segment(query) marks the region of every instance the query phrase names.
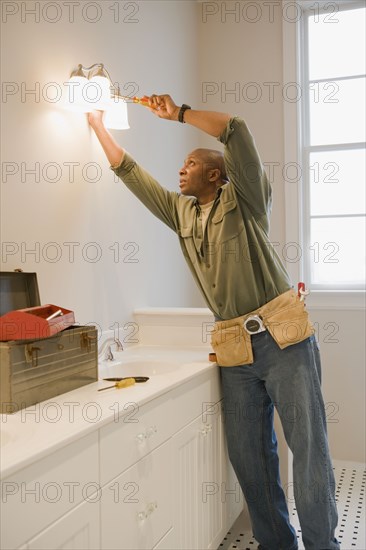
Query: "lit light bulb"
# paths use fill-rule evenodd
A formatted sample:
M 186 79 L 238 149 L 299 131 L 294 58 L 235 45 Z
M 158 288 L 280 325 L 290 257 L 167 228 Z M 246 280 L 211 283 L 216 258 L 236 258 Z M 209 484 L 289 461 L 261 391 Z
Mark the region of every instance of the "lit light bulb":
M 84 99 L 90 106 L 92 110 L 96 109 L 101 110 L 106 110 L 110 105 L 112 103 L 111 96 L 110 82 L 109 79 L 103 76 L 95 75 L 89 80 L 88 84 L 84 87 L 83 91 L 84 95 Z
M 87 112 L 91 110 L 90 106 L 84 99 L 84 88 L 89 82 L 87 78 L 83 76 L 72 76 L 67 83 L 67 95 L 66 100 L 64 105 L 66 109 L 78 112 Z
M 112 129 L 128 129 L 130 128 L 128 120 L 127 105 L 125 100 L 117 96 L 116 96 L 111 100 L 110 104 L 106 110 L 105 113 L 104 123 L 107 128 Z

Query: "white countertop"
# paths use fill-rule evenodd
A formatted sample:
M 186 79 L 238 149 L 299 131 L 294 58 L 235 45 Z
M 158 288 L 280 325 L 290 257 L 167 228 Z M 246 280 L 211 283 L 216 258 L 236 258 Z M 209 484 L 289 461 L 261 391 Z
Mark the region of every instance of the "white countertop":
M 186 347 L 147 346 L 135 345 L 119 353 L 119 357 L 112 362 L 102 362 L 99 367 L 99 381 L 31 406 L 11 415 L 0 415 L 0 432 L 1 456 L 0 471 L 3 478 L 68 444 L 112 421 L 118 416 L 128 414 L 131 410 L 131 403 L 140 406 L 211 368 L 219 368 L 208 360 L 209 346 Z M 127 388 L 119 389 L 114 388 L 100 392 L 96 390 L 114 383 L 102 381 L 102 377 L 151 375 L 147 383 L 138 383 Z M 115 369 L 128 362 L 125 372 L 115 374 Z M 154 375 L 154 361 L 159 367 L 159 372 Z M 160 364 L 166 364 L 166 371 Z M 170 368 L 173 363 L 175 368 Z

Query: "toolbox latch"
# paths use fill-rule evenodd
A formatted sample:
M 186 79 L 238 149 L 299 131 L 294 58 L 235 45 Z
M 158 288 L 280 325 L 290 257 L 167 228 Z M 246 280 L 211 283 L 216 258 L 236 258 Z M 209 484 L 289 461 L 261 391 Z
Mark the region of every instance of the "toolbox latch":
M 92 336 L 86 332 L 81 332 L 80 335 L 80 345 L 81 349 L 85 350 L 88 352 L 92 351 L 91 350 L 91 348 L 92 342 L 96 341 L 96 337 Z
M 40 347 L 32 346 L 31 344 L 27 344 L 24 349 L 25 351 L 25 359 L 27 363 L 31 363 L 32 368 L 33 367 L 37 367 L 38 365 L 38 353 L 41 349 Z

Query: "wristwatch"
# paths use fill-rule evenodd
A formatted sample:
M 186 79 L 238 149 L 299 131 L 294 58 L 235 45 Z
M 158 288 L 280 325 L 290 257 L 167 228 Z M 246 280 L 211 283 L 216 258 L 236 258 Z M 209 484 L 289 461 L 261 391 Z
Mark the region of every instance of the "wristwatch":
M 191 109 L 191 107 L 189 105 L 185 104 L 183 104 L 180 109 L 179 113 L 178 114 L 178 118 L 179 122 L 184 123 L 185 123 L 184 118 L 184 114 L 186 110 Z

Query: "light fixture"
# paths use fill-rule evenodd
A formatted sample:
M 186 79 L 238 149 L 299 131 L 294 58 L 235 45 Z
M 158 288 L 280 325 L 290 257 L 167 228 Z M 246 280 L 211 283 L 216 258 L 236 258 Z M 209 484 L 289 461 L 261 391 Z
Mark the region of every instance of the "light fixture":
M 104 122 L 106 127 L 112 129 L 128 129 L 129 127 L 126 101 L 130 101 L 136 103 L 147 104 L 143 100 L 120 95 L 119 89 L 114 86 L 108 72 L 102 63 L 96 63 L 89 67 L 85 67 L 80 64 L 72 72 L 69 81 L 67 82 L 68 90 L 68 98 L 64 108 L 79 112 L 91 112 L 94 110 L 101 110 L 105 111 L 105 118 Z
M 88 79 L 85 75 L 81 65 L 79 65 L 78 68 L 73 70 L 70 77 L 69 81 L 67 83 L 67 94 L 68 94 L 65 106 L 67 109 L 79 112 L 88 112 L 90 109 L 90 105 L 85 101 L 84 96 L 84 86 L 88 83 Z

